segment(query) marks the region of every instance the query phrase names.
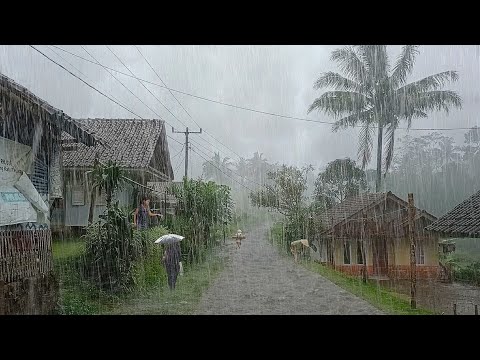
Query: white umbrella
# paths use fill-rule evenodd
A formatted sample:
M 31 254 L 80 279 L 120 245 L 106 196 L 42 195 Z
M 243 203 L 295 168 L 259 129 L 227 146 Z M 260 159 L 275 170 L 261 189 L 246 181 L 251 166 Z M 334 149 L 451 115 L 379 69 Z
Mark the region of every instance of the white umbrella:
M 168 235 L 164 235 L 157 239 L 154 243 L 157 244 L 169 244 L 182 241 L 184 238 L 183 236 L 175 234 L 166 234 Z

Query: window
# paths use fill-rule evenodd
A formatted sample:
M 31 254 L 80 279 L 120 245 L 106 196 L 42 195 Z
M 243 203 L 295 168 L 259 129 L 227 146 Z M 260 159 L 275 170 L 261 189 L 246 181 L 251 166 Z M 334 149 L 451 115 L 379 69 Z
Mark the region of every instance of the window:
M 357 264 L 362 264 L 364 263 L 363 258 L 363 243 L 361 241 L 357 241 Z
M 96 190 L 95 206 L 106 206 L 106 202 L 105 189 L 102 189 L 101 194 L 98 188 Z
M 351 246 L 350 242 L 346 241 L 345 243 L 344 241 L 344 264 L 351 264 Z
M 39 159 L 35 159 L 34 163 L 33 172 L 30 176 L 30 180 L 40 195 L 49 194 L 48 167 L 44 162 Z
M 72 186 L 72 192 L 71 190 L 72 198 L 72 206 L 81 206 L 85 205 L 85 196 L 84 187 L 80 185 L 81 186 Z
M 422 265 L 425 264 L 425 259 L 424 244 L 419 242 L 417 242 L 416 247 L 416 252 L 415 250 L 416 258 L 416 264 Z

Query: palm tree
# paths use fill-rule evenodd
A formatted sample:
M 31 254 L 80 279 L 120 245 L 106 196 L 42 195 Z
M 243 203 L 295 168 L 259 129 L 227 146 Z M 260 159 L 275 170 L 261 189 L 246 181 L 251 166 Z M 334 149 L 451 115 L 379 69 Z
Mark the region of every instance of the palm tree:
M 96 160 L 95 158 L 94 169 L 86 173 L 90 175 L 91 191 L 91 197 L 88 220 L 89 225 L 93 222 L 93 217 L 96 198 L 96 192 L 98 188 L 100 194 L 103 190 L 105 193 L 106 206 L 109 210 L 112 205 L 113 196 L 118 189 L 124 185 L 124 177 L 123 172 L 116 163 L 109 160 L 107 164 L 100 164 L 97 158 Z
M 451 106 L 461 108 L 461 98 L 456 92 L 448 90 L 440 90 L 446 83 L 458 80 L 458 74 L 454 71 L 445 71 L 408 84 L 406 82 L 407 76 L 412 72 L 418 50 L 416 45 L 405 45 L 391 70 L 386 45 L 356 45 L 334 50 L 330 59 L 337 63 L 345 76 L 332 72 L 323 73 L 315 82 L 314 89 L 330 87 L 335 91 L 327 91 L 314 101 L 309 108 L 308 112 L 315 110 L 322 111 L 338 119 L 333 126 L 333 131 L 352 126 L 361 126 L 358 154 L 364 170 L 371 159 L 371 152 L 373 145 L 373 130 L 378 127 L 377 144 L 377 165 L 376 192 L 380 191 L 382 168 L 383 132 L 385 128 L 387 137 L 384 163 L 385 175 L 391 164 L 393 156 L 395 132 L 402 120 L 407 121 L 407 127 L 411 126 L 412 118 L 427 118 L 427 111 L 442 110 L 448 112 Z
M 227 180 L 229 175 L 231 171 L 230 166 L 231 166 L 231 162 L 230 158 L 226 157 L 222 159 L 219 153 L 215 152 L 213 158 L 207 162 L 203 163 L 203 172 L 207 179 L 208 180 L 214 180 L 219 183 L 223 183 Z
M 245 177 L 248 176 L 248 165 L 246 160 L 242 156 L 236 164 L 235 163 L 236 171 L 241 177 L 241 183 L 243 186 Z
M 262 184 L 265 179 L 267 171 L 268 164 L 267 159 L 263 158 L 263 153 L 261 153 L 255 152 L 252 158 L 247 160 L 248 164 L 248 168 L 250 169 L 250 172 L 255 179 L 255 180 L 261 184 Z

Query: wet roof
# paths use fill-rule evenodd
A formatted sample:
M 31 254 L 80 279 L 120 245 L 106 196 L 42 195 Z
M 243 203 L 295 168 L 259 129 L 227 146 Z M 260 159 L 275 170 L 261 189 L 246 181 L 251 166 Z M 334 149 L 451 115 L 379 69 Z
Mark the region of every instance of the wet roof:
M 480 191 L 479 191 L 455 207 L 449 212 L 441 217 L 426 228 L 427 230 L 434 231 L 446 234 L 473 237 L 480 236 Z
M 61 135 L 64 143 L 63 162 L 64 167 L 89 167 L 93 166 L 96 154 L 98 151 L 99 161 L 103 162 L 114 161 L 121 167 L 128 168 L 145 168 L 151 166 L 156 147 L 159 143 L 162 148 L 161 164 L 157 164 L 161 172 L 173 178 L 173 172 L 170 161 L 164 121 L 155 119 L 77 119 L 81 126 L 89 131 L 104 144 L 93 147 L 88 147 L 74 143 L 72 137 L 65 133 Z
M 378 205 L 390 199 L 400 204 L 401 207 L 407 208 L 408 203 L 391 192 L 387 192 L 385 193 L 364 193 L 346 198 L 343 202 L 335 205 L 322 214 L 320 218 L 324 224 L 328 227 L 336 226 L 342 222 L 349 219 L 361 211 L 376 205 Z M 416 208 L 416 218 L 424 216 L 432 220 L 436 220 L 436 217 L 423 210 Z
M 7 96 L 20 100 L 20 104 L 25 104 L 25 106 L 21 106 L 21 111 L 29 111 L 36 116 L 39 116 L 38 110 L 44 113 L 46 116 L 53 124 L 69 134 L 79 141 L 87 145 L 93 145 L 97 142 L 94 136 L 83 128 L 73 119 L 62 111 L 52 106 L 45 101 L 34 94 L 23 86 L 17 83 L 8 77 L 0 73 L 0 88 L 2 91 L 2 96 Z M 18 111 L 14 113 L 18 115 Z

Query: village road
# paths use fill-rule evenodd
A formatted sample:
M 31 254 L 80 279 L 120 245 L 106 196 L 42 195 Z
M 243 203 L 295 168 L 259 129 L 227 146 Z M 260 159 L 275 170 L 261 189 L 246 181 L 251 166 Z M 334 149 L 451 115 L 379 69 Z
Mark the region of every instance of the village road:
M 226 247 L 229 260 L 226 267 L 204 294 L 197 309 L 196 314 L 224 315 L 231 314 L 288 315 L 325 314 L 348 315 L 361 314 L 365 315 L 382 314 L 381 312 L 365 301 L 344 290 L 323 277 L 307 270 L 300 265 L 295 264 L 292 258 L 281 256 L 277 249 L 266 239 L 268 227 L 266 225 L 254 229 L 246 234 L 246 239 L 242 241 L 241 248 L 237 250 L 233 240 Z

